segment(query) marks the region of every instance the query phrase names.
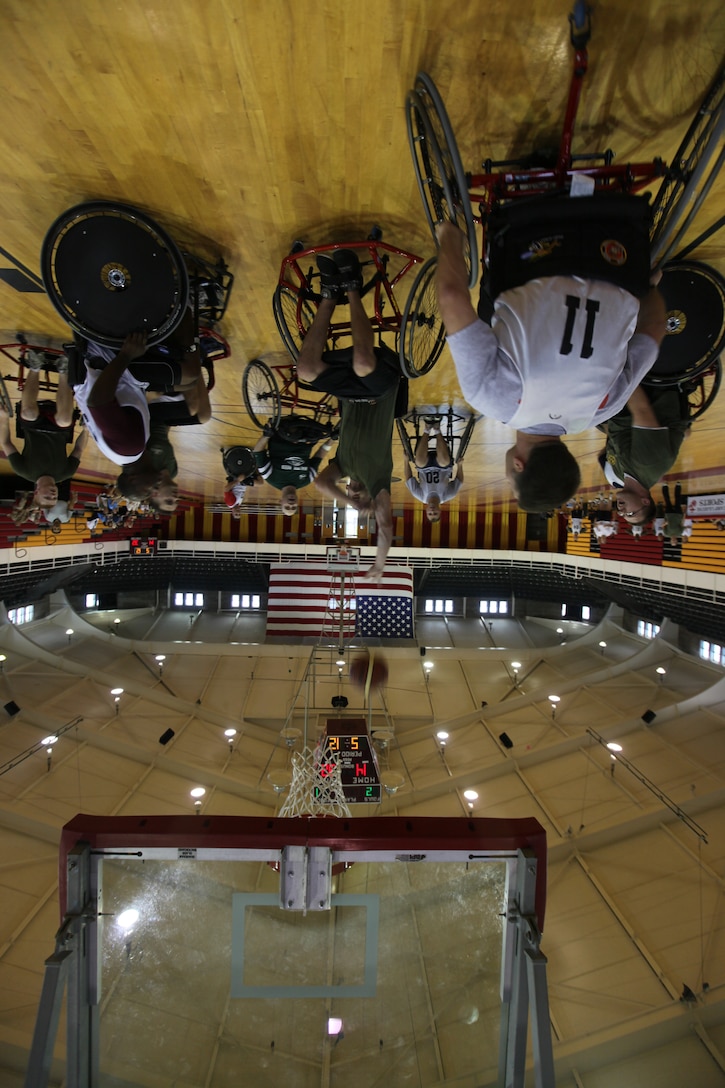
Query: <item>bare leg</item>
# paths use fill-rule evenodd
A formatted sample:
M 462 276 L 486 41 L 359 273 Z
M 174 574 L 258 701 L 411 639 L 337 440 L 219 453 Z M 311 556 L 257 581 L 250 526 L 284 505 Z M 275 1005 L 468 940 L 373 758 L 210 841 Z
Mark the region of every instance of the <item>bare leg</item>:
M 353 345 L 353 370 L 357 376 L 364 377 L 370 374 L 376 369 L 377 361 L 374 350 L 374 339 L 372 326 L 362 304 L 359 292 L 355 291 L 348 291 L 350 310 Z
M 39 371 L 29 371 L 25 373 L 24 383 L 21 398 L 21 419 L 29 421 L 34 421 L 38 419 L 39 413 L 38 402 L 39 380 Z
M 436 436 L 436 461 L 439 467 L 448 467 L 451 463 L 452 459 L 451 452 L 442 434 L 439 431 Z
M 428 458 L 428 436 L 427 433 L 419 437 L 415 450 L 415 461 L 416 467 L 421 468 L 426 467 Z
M 323 299 L 320 303 L 311 326 L 304 337 L 297 362 L 297 375 L 300 380 L 308 382 L 312 381 L 326 369 L 327 365 L 322 358 L 322 354 L 326 347 L 329 326 L 337 301 L 333 299 Z
M 73 394 L 68 382 L 66 374 L 60 374 L 56 394 L 56 403 L 55 414 L 56 422 L 59 427 L 67 427 L 71 425 L 73 416 Z

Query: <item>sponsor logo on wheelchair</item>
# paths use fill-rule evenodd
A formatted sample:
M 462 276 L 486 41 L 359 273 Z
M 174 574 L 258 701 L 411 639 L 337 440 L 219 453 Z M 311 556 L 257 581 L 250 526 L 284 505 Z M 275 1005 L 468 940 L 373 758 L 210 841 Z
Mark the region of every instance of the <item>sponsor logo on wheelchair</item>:
M 600 250 L 602 256 L 605 261 L 610 264 L 617 267 L 624 265 L 627 260 L 627 252 L 624 246 L 616 240 L 608 239 L 601 243 Z
M 535 261 L 549 256 L 558 248 L 562 245 L 563 239 L 563 235 L 559 234 L 557 235 L 549 236 L 530 242 L 528 249 L 521 253 L 521 260 Z

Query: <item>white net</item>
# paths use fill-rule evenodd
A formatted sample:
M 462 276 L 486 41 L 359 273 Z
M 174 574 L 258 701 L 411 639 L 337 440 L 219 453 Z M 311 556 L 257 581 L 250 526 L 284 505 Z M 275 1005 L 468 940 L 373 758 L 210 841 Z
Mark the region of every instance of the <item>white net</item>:
M 338 817 L 350 817 L 351 813 L 345 801 L 341 780 L 339 763 L 327 753 L 323 761 L 319 745 L 313 749 L 306 747 L 300 752 L 295 752 L 292 756 L 292 778 L 288 795 L 278 814 L 283 817 L 334 815 Z

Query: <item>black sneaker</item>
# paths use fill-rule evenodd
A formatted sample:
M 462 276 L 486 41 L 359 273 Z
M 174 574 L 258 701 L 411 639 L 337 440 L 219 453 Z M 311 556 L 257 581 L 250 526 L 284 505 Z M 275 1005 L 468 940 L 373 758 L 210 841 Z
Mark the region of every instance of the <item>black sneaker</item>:
M 336 263 L 331 257 L 326 254 L 319 254 L 316 259 L 317 266 L 320 273 L 320 293 L 323 298 L 337 300 L 340 296 L 342 292 L 342 285 L 340 271 Z
M 342 288 L 346 291 L 361 291 L 363 279 L 360 262 L 356 252 L 348 249 L 334 250 L 333 259 L 337 269 Z

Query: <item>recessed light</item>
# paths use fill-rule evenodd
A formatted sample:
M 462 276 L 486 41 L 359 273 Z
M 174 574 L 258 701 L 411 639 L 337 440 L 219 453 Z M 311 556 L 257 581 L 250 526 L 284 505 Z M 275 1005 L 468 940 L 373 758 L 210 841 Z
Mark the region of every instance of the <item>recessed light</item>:
M 115 687 L 117 688 L 110 689 L 110 693 L 115 696 L 119 696 L 124 693 L 124 689 L 121 687 Z
M 200 798 L 204 796 L 207 790 L 203 787 L 195 787 L 190 791 L 190 795 L 194 798 Z
M 436 732 L 436 737 L 440 740 L 447 740 L 449 737 L 449 732 L 442 730 Z
M 472 801 L 478 799 L 478 792 L 472 789 L 466 789 L 463 793 L 464 799 Z

